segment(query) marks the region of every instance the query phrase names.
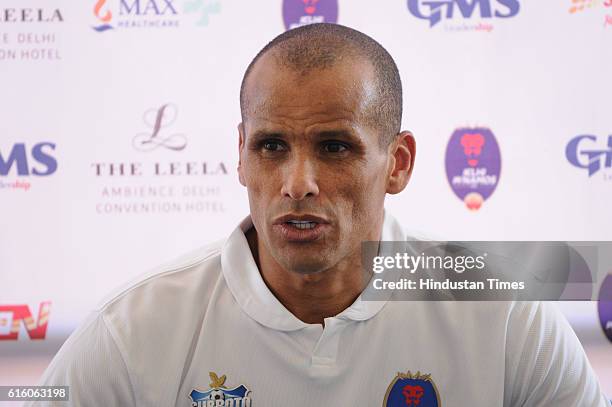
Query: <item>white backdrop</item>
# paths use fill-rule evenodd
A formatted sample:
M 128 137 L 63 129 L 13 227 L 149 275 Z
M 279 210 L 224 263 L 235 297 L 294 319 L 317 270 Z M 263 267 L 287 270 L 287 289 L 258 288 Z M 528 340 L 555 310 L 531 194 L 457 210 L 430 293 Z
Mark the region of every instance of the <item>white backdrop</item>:
M 401 195 L 387 197 L 387 207 L 408 229 L 449 240 L 612 240 L 612 162 L 611 119 L 609 100 L 612 90 L 612 0 L 445 0 L 428 7 L 422 1 L 298 0 L 253 2 L 233 0 L 99 0 L 72 2 L 56 0 L 3 0 L 0 11 L 0 338 L 16 326 L 18 338 L 0 339 L 0 356 L 13 362 L 0 367 L 0 380 L 15 381 L 37 376 L 57 347 L 106 293 L 144 271 L 189 250 L 226 236 L 248 212 L 247 195 L 236 176 L 240 83 L 244 70 L 259 49 L 293 23 L 320 21 L 337 22 L 365 32 L 384 45 L 397 61 L 404 87 L 404 128 L 414 132 L 418 149 L 412 182 Z M 500 149 L 501 168 L 494 191 L 477 210 L 470 210 L 454 193 L 447 180 L 445 157 L 450 137 L 457 128 L 490 128 Z M 584 345 L 608 395 L 612 393 L 612 348 L 600 326 L 594 302 L 561 304 Z M 578 164 L 584 168 L 590 159 L 602 167 L 593 173 L 569 162 L 565 146 L 578 135 L 593 135 L 577 147 Z M 14 373 L 34 354 L 46 361 L 23 373 Z M 23 322 L 16 315 L 18 304 L 28 306 L 33 320 Z M 32 341 L 25 326 L 33 329 L 40 323 L 45 339 Z M 48 315 L 39 320 L 39 305 L 49 301 Z

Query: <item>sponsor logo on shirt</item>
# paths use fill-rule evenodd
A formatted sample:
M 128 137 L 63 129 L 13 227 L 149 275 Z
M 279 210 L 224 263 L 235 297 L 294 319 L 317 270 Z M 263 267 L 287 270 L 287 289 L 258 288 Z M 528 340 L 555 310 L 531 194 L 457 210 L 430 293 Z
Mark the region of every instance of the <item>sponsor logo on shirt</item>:
M 409 370 L 407 373 L 398 373 L 389 386 L 384 398 L 383 407 L 404 407 L 408 406 L 421 407 L 441 407 L 439 396 L 435 385 L 430 374 L 423 375 L 419 372 L 413 375 Z
M 226 374 L 219 377 L 213 372 L 209 372 L 211 382 L 208 390 L 204 391 L 193 389 L 189 395 L 192 401 L 191 406 L 194 407 L 251 407 L 252 403 L 250 395 L 251 391 L 247 389 L 244 385 L 240 385 L 231 389 L 225 386 Z

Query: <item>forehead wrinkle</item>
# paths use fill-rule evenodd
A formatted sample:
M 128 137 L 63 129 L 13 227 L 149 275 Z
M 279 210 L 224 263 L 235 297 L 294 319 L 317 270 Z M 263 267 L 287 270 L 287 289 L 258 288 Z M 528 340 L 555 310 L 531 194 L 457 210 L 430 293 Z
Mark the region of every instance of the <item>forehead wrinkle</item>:
M 252 132 L 278 133 L 290 135 L 307 135 L 316 134 L 324 132 L 332 132 L 336 131 L 357 134 L 358 132 L 358 126 L 356 126 L 354 120 L 339 117 L 337 118 L 327 119 L 304 125 L 297 123 L 292 118 L 286 121 L 282 120 L 265 118 L 254 118 L 264 124 L 255 123 L 256 129 Z
M 360 58 L 348 58 L 337 62 L 332 66 L 322 69 L 313 69 L 303 76 L 301 71 L 280 64 L 272 52 L 259 60 L 247 80 L 247 101 L 244 119 L 272 121 L 279 118 L 286 126 L 295 127 L 288 124 L 292 121 L 299 123 L 310 120 L 316 120 L 320 114 L 325 122 L 330 120 L 325 116 L 333 110 L 336 117 L 356 123 L 351 128 L 364 126 L 370 128 L 375 128 L 377 113 L 376 103 L 380 103 L 374 67 L 370 61 Z M 320 80 L 316 87 L 309 88 L 309 82 Z M 344 79 L 340 84 L 337 80 L 338 77 Z M 300 103 L 302 98 L 310 102 Z M 328 96 L 333 90 L 333 97 Z

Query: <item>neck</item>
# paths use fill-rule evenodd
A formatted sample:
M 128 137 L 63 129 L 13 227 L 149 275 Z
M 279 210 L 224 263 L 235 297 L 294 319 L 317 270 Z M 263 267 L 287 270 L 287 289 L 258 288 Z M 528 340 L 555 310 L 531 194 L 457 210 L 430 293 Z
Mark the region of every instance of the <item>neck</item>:
M 371 275 L 363 273 L 361 261 L 360 244 L 357 249 L 331 268 L 311 274 L 304 274 L 284 269 L 271 255 L 257 236 L 255 228 L 251 228 L 246 235 L 256 263 L 267 286 L 280 302 L 294 315 L 303 322 L 314 324 L 324 324 L 324 318 L 336 316 L 350 306 L 361 293 L 367 284 Z M 371 240 L 379 240 L 379 233 Z

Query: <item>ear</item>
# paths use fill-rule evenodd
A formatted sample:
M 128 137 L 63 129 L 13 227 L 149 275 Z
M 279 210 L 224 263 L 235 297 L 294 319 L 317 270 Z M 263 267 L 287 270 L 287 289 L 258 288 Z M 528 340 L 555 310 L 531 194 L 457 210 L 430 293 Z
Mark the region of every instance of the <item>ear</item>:
M 389 147 L 389 153 L 393 156 L 390 160 L 390 165 L 386 192 L 390 194 L 396 194 L 404 190 L 410 178 L 413 169 L 416 152 L 416 142 L 411 132 L 407 131 L 401 131 L 396 137 Z
M 242 156 L 244 148 L 245 137 L 244 126 L 242 122 L 238 124 L 239 140 L 239 157 L 238 166 L 237 171 L 238 169 L 239 182 L 244 186 L 246 186 L 243 170 L 242 165 Z

